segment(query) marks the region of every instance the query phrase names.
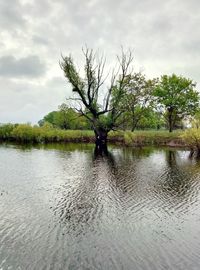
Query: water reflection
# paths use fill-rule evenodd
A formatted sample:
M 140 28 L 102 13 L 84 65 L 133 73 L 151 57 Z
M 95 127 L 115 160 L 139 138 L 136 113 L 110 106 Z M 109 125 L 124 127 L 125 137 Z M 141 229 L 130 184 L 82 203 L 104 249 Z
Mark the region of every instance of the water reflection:
M 196 269 L 200 267 L 200 228 L 199 224 L 200 208 L 200 163 L 188 160 L 188 153 L 184 151 L 151 148 L 139 149 L 120 148 L 112 146 L 106 155 L 95 155 L 93 145 L 45 145 L 27 148 L 15 146 L 0 147 L 0 170 L 1 176 L 0 189 L 8 192 L 4 198 L 0 196 L 0 268 L 5 269 L 115 269 L 144 269 Z
M 191 175 L 190 171 L 184 169 L 184 164 L 181 164 L 179 153 L 177 151 L 165 149 L 162 153 L 152 148 L 146 149 L 124 149 L 114 149 L 105 155 L 90 154 L 90 161 L 81 176 L 74 186 L 69 189 L 69 185 L 67 184 L 61 188 L 62 196 L 55 209 L 55 213 L 59 212 L 60 220 L 69 226 L 68 230 L 72 229 L 78 233 L 83 229 L 83 225 L 89 228 L 92 224 L 96 222 L 96 219 L 101 220 L 101 216 L 106 214 L 111 215 L 112 211 L 118 211 L 118 220 L 121 220 L 120 214 L 131 214 L 144 207 L 151 209 L 157 205 L 161 211 L 163 209 L 169 214 L 181 206 L 180 213 L 186 213 L 189 209 L 193 200 L 193 195 L 195 200 L 197 194 L 194 190 L 194 184 L 191 180 Z M 151 162 L 157 159 L 155 168 Z

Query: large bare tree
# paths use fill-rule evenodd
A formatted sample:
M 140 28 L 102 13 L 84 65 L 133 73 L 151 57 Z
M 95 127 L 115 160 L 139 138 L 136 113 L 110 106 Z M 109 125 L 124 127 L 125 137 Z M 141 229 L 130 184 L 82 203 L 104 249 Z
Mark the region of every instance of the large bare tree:
M 71 55 L 62 58 L 60 65 L 63 71 L 65 76 L 70 84 L 75 95 L 69 99 L 75 101 L 77 111 L 83 115 L 91 122 L 95 135 L 97 148 L 102 149 L 106 147 L 107 143 L 107 136 L 109 131 L 115 128 L 117 121 L 124 110 L 122 101 L 129 81 L 130 75 L 133 70 L 132 64 L 133 62 L 133 56 L 131 50 L 125 53 L 122 48 L 121 56 L 117 56 L 117 62 L 110 75 L 105 68 L 106 61 L 104 56 L 98 57 L 97 53 L 93 52 L 93 50 L 87 48 L 83 50 L 84 60 L 84 72 L 82 76 L 80 70 L 79 72 Z

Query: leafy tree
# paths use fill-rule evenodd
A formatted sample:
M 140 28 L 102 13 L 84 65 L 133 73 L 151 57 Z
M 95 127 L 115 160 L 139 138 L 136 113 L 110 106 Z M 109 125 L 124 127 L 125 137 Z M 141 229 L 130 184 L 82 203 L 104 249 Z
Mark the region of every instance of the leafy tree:
M 56 114 L 59 112 L 55 111 L 53 111 L 44 116 L 44 118 L 38 122 L 39 126 L 43 126 L 45 123 L 46 122 L 52 124 L 52 126 L 57 127 L 56 118 Z
M 90 122 L 94 131 L 96 139 L 96 146 L 100 151 L 104 148 L 106 151 L 107 136 L 108 132 L 116 127 L 118 119 L 122 113 L 122 108 L 120 105 L 124 96 L 125 89 L 129 81 L 128 77 L 130 68 L 133 60 L 132 52 L 124 53 L 122 49 L 122 55 L 117 58 L 119 67 L 117 72 L 113 72 L 108 87 L 105 86 L 106 78 L 108 78 L 108 74 L 104 75 L 105 59 L 102 57 L 99 58 L 93 51 L 86 48 L 87 49 L 83 51 L 85 63 L 83 75 L 78 71 L 71 56 L 62 57 L 62 61 L 60 64 L 65 76 L 72 87 L 72 90 L 75 95 L 72 99 L 76 103 L 75 107 L 77 111 L 87 118 Z M 105 97 L 102 99 L 103 92 Z M 107 88 L 107 92 L 103 91 Z
M 184 117 L 194 114 L 198 108 L 199 102 L 199 97 L 198 92 L 194 90 L 195 84 L 192 80 L 173 74 L 170 76 L 165 75 L 161 77 L 159 84 L 154 91 L 154 96 L 156 97 L 158 104 L 166 117 L 169 128 L 169 132 L 172 132 L 177 121 L 177 120 L 184 119 Z
M 138 123 L 137 127 L 140 129 L 160 129 L 160 128 L 165 126 L 165 122 L 163 117 L 160 113 L 156 111 L 150 106 L 146 108 L 143 114 Z
M 123 106 L 125 107 L 127 111 L 126 116 L 131 122 L 131 130 L 134 131 L 141 119 L 148 110 L 153 101 L 152 96 L 153 89 L 154 89 L 157 82 L 156 78 L 152 80 L 147 80 L 145 76 L 141 73 L 139 72 L 129 76 L 128 81 L 128 83 L 125 89 L 126 94 L 125 94 L 123 102 Z
M 41 126 L 44 126 L 46 122 L 47 123 L 50 123 L 53 127 L 63 129 L 74 129 L 72 130 L 81 129 L 91 129 L 90 124 L 87 119 L 75 111 L 73 109 L 68 107 L 67 105 L 63 103 L 57 108 L 60 110 L 56 111 L 53 111 L 49 113 L 41 120 L 37 123 Z
M 59 128 L 60 127 L 62 129 L 90 129 L 89 126 L 87 119 L 86 119 L 81 115 L 78 113 L 73 109 L 67 106 L 68 105 L 64 103 L 59 106 L 59 110 L 57 115 L 56 116 L 56 122 Z

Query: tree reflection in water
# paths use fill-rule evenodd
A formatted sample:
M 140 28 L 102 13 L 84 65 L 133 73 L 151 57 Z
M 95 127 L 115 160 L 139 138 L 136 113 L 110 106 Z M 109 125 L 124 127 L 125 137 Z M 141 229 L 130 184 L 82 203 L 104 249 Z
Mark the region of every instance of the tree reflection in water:
M 190 174 L 180 165 L 177 164 L 178 155 L 176 151 L 167 150 L 163 150 L 161 157 L 164 162 L 164 155 L 166 162 L 159 168 L 154 167 L 153 170 L 149 165 L 156 154 L 156 149 L 119 149 L 118 148 L 100 154 L 96 151 L 87 153 L 90 157 L 87 165 L 80 179 L 75 184 L 73 188 L 66 185 L 66 190 L 62 188 L 62 196 L 55 209 L 55 213 L 60 216 L 60 221 L 68 226 L 68 230 L 73 230 L 79 233 L 85 229 L 91 227 L 93 223 L 100 222 L 102 217 L 107 213 L 108 215 L 114 211 L 122 211 L 127 212 L 137 204 L 148 207 L 148 203 L 155 205 L 155 199 L 160 207 L 173 208 L 184 203 L 184 212 L 190 206 L 187 206 L 187 200 L 191 200 L 193 192 Z

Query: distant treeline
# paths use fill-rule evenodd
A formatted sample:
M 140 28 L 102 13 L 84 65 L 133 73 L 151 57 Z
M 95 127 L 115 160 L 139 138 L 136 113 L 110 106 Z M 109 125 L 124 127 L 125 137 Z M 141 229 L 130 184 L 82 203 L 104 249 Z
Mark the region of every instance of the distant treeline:
M 124 82 L 125 86 L 120 91 L 114 84 L 108 95 L 111 95 L 110 99 L 110 107 L 105 105 L 98 104 L 98 97 L 92 98 L 96 95 L 95 89 L 92 97 L 88 94 L 91 90 L 87 83 L 86 90 L 79 90 L 80 97 L 76 98 L 83 104 L 83 108 L 79 108 L 78 104 L 75 104 L 75 109 L 69 107 L 65 104 L 60 105 L 56 111 L 53 111 L 44 116 L 38 123 L 41 127 L 47 123 L 51 124 L 54 128 L 78 130 L 88 130 L 92 129 L 99 132 L 103 130 L 106 134 L 111 130 L 129 130 L 133 131 L 137 129 L 141 130 L 148 129 L 167 129 L 171 132 L 175 129 L 182 129 L 200 110 L 199 102 L 200 100 L 199 92 L 195 89 L 196 84 L 192 80 L 173 74 L 170 76 L 165 75 L 160 78 L 149 80 L 142 73 L 135 73 L 126 77 Z M 106 106 L 106 110 L 101 109 Z M 77 76 L 76 80 L 81 79 Z M 106 101 L 106 94 L 104 98 Z
M 74 109 L 69 107 L 65 104 L 59 106 L 57 111 L 53 111 L 44 116 L 38 123 L 40 127 L 44 126 L 48 123 L 53 127 L 58 129 L 67 130 L 91 130 L 93 129 L 90 121 L 84 116 L 79 113 Z M 142 109 L 141 109 L 139 105 L 135 107 L 134 129 L 133 128 L 133 117 L 127 112 L 123 113 L 119 120 L 118 130 L 132 130 L 132 131 L 136 129 L 142 130 L 149 129 L 163 129 L 167 128 L 167 124 L 165 119 L 163 115 L 150 106 L 150 105 Z M 180 118 L 176 120 L 175 128 L 179 129 L 183 127 L 183 123 Z M 106 116 L 102 115 L 102 123 L 104 117 L 106 122 Z

